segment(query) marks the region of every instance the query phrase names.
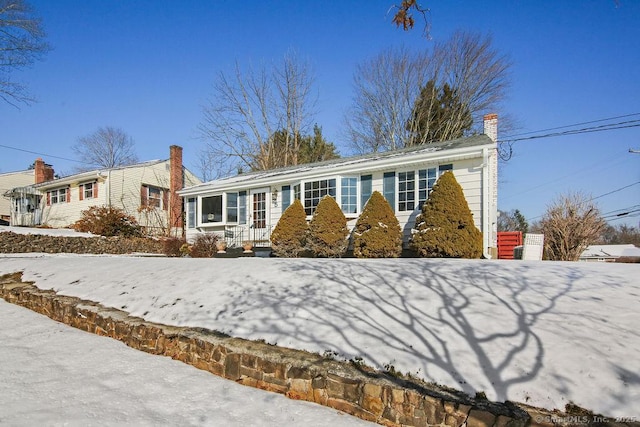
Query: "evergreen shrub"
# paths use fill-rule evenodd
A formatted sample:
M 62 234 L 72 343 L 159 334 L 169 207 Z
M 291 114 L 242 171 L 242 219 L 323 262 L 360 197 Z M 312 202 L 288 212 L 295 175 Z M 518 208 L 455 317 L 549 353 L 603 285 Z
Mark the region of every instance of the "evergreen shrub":
M 400 257 L 402 250 L 402 231 L 400 227 L 399 222 L 390 205 L 380 192 L 374 191 L 364 208 L 356 224 L 353 232 L 354 252 L 354 256 L 361 258 L 377 258 Z
M 308 225 L 306 219 L 306 214 L 300 200 L 295 199 L 293 203 L 286 209 L 276 225 L 271 235 L 272 252 L 279 257 L 299 257 L 301 253 L 305 250 L 305 246 L 308 229 Z
M 411 245 L 420 257 L 469 258 L 480 258 L 482 254 L 482 234 L 474 224 L 473 217 L 461 188 L 452 172 L 446 172 L 438 180 L 434 186 L 428 200 L 424 203 L 421 213 L 416 219 Z
M 332 197 L 327 195 L 322 198 L 317 206 L 312 219 L 309 225 L 309 232 L 307 240 L 307 247 L 314 255 L 320 257 L 340 257 L 346 252 L 348 245 L 348 234 L 347 221 L 342 211 L 336 202 Z

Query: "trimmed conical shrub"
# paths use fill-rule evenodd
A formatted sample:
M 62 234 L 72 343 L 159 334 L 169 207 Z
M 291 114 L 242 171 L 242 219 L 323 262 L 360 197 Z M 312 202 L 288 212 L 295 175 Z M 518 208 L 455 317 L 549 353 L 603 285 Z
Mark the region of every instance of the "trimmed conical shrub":
M 347 236 L 348 236 L 347 220 L 337 203 L 331 196 L 324 196 L 320 201 L 317 206 L 312 219 L 309 225 L 309 233 L 307 241 L 307 248 L 318 257 L 340 257 L 346 252 L 348 244 Z
M 271 235 L 272 250 L 275 255 L 281 257 L 298 257 L 305 249 L 305 245 L 308 228 L 305 212 L 300 200 L 296 199 L 285 211 L 276 225 Z
M 418 255 L 424 257 L 473 258 L 480 258 L 482 254 L 482 234 L 474 224 L 473 217 L 461 188 L 452 172 L 446 172 L 438 179 L 428 199 L 423 206 L 421 213 L 416 219 L 416 223 L 411 245 Z
M 402 249 L 402 232 L 398 220 L 386 199 L 377 190 L 371 196 L 358 219 L 353 232 L 354 252 L 354 256 L 361 258 L 378 258 L 397 257 L 401 255 Z

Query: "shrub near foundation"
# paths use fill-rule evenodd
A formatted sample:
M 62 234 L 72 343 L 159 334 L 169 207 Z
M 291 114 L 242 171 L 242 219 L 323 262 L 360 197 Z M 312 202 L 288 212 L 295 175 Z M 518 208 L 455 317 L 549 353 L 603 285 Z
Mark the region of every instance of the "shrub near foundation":
M 348 246 L 348 242 L 347 238 L 348 234 L 347 221 L 342 211 L 334 199 L 330 196 L 324 196 L 320 201 L 317 206 L 312 219 L 309 225 L 309 234 L 307 240 L 307 247 L 315 256 L 333 258 L 342 256 L 346 251 Z
M 125 213 L 123 209 L 107 206 L 93 206 L 81 212 L 81 218 L 72 225 L 73 229 L 80 232 L 88 232 L 107 237 L 119 236 L 126 237 L 138 237 L 142 235 L 140 227 L 134 217 Z
M 306 219 L 306 214 L 300 200 L 295 199 L 293 203 L 287 208 L 279 220 L 271 235 L 272 250 L 275 255 L 279 257 L 299 257 L 301 253 L 305 250 L 305 246 L 308 229 L 308 225 Z
M 467 258 L 480 258 L 482 254 L 482 234 L 474 224 L 473 217 L 461 188 L 452 172 L 446 172 L 438 179 L 428 199 L 423 206 L 421 214 L 417 218 L 411 245 L 420 257 Z
M 190 248 L 189 255 L 194 258 L 211 258 L 216 254 L 217 250 L 217 245 L 219 238 L 215 233 L 204 233 L 202 234 L 198 234 L 195 238 L 193 244 Z
M 354 238 L 354 256 L 361 258 L 379 258 L 400 257 L 402 250 L 402 233 L 399 222 L 387 200 L 376 190 L 371 196 L 364 208 L 355 226 L 353 234 Z

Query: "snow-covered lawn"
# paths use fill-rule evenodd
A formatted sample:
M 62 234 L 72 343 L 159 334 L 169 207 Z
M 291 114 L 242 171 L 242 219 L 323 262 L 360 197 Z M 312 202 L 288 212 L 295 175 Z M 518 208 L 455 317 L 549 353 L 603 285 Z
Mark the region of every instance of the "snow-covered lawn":
M 610 416 L 637 416 L 637 404 L 640 400 L 640 312 L 640 265 L 474 260 L 408 259 L 374 260 L 338 259 L 273 259 L 251 258 L 225 259 L 146 258 L 115 256 L 37 255 L 0 256 L 0 274 L 24 270 L 24 280 L 34 281 L 38 287 L 98 302 L 159 323 L 210 328 L 233 335 L 321 353 L 333 350 L 346 359 L 360 357 L 370 366 L 394 365 L 394 369 L 469 392 L 484 391 L 491 400 L 515 400 L 537 406 L 562 409 L 568 401 Z
M 26 227 L 4 226 L 0 226 L 0 232 L 12 232 L 18 234 L 34 234 L 55 236 L 76 237 L 97 237 L 99 236 L 89 233 L 77 232 L 71 229 L 58 229 L 38 228 Z
M 21 307 L 0 300 L 0 426 L 113 426 L 117 425 L 138 426 L 170 425 L 183 426 L 199 425 L 244 427 L 249 426 L 364 426 L 370 424 L 356 418 L 312 403 L 289 400 L 283 396 L 243 386 L 165 357 L 154 356 L 132 349 L 117 341 L 83 332 L 59 323 Z

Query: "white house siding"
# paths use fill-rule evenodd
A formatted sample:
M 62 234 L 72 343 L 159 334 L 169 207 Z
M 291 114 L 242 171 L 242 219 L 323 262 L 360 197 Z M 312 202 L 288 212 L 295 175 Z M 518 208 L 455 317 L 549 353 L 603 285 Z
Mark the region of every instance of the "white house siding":
M 268 181 L 258 174 L 230 178 L 229 182 L 223 180 L 201 185 L 191 189 L 187 188 L 181 192 L 185 198 L 196 198 L 198 202 L 197 218 L 200 219 L 202 214 L 202 198 L 223 194 L 223 212 L 226 208 L 226 193 L 246 191 L 249 196 L 252 189 L 266 188 L 268 205 L 268 227 L 274 228 L 283 213 L 283 194 L 282 187 L 287 185 L 291 187 L 291 203 L 293 199 L 293 186 L 298 183 L 337 177 L 336 185 L 340 186 L 339 176 L 352 176 L 358 178 L 357 190 L 358 214 L 362 212 L 360 176 L 372 175 L 372 191 L 383 192 L 383 177 L 386 172 L 395 172 L 395 202 L 393 208 L 403 230 L 406 244 L 408 242 L 419 211 L 416 199 L 416 208 L 412 211 L 398 211 L 398 173 L 412 171 L 417 175 L 419 170 L 434 168 L 443 165 L 452 165 L 452 170 L 462 188 L 474 218 L 475 224 L 480 230 L 487 228 L 482 215 L 483 209 L 483 171 L 485 166 L 482 149 L 463 155 L 456 154 L 449 158 L 441 155 L 432 160 L 428 159 L 416 162 L 416 158 L 409 158 L 402 164 L 389 165 L 360 163 L 351 169 L 340 165 L 335 168 L 317 167 L 302 168 L 288 176 L 284 173 L 274 173 L 274 178 L 269 178 L 269 172 L 264 173 Z M 187 230 L 187 237 L 190 241 L 200 232 L 214 232 L 226 237 L 231 244 L 240 244 L 237 234 L 242 232 L 245 238 L 251 239 L 249 227 L 222 223 L 203 223 L 198 222 L 196 226 Z M 357 220 L 357 216 L 347 214 L 349 228 L 353 228 Z M 247 215 L 251 212 L 251 200 L 248 195 L 247 206 Z M 488 209 L 498 209 L 495 205 L 488 204 Z M 272 198 L 275 189 L 277 196 Z M 415 186 L 419 185 L 416 177 Z M 203 188 L 202 192 L 196 189 Z
M 92 206 L 101 205 L 105 204 L 105 181 L 96 175 L 91 177 L 86 177 L 79 181 L 54 183 L 59 185 L 47 187 L 43 192 L 42 202 L 43 206 L 43 211 L 42 222 L 46 225 L 55 228 L 63 228 L 68 227 L 81 218 L 81 212 L 88 209 Z M 47 191 L 69 188 L 68 199 L 63 202 L 47 204 Z M 97 197 L 86 198 L 80 199 L 80 186 L 88 183 L 92 183 L 98 186 Z
M 143 164 L 90 173 L 81 174 L 46 183 L 41 189 L 43 193 L 43 223 L 49 226 L 57 228 L 68 227 L 81 218 L 82 212 L 93 206 L 111 206 L 122 209 L 128 214 L 134 217 L 139 224 L 150 230 L 160 232 L 166 229 L 168 222 L 168 209 L 158 208 L 141 209 L 142 204 L 141 187 L 148 186 L 158 188 L 165 192 L 169 192 L 169 176 L 170 161 L 162 161 L 148 162 Z M 47 192 L 52 190 L 66 187 L 70 188 L 70 201 L 47 205 Z M 92 182 L 98 185 L 97 197 L 80 199 L 79 191 L 82 185 Z M 201 182 L 197 177 L 184 168 L 184 185 L 196 185 Z M 160 195 L 162 205 L 169 200 L 169 196 Z
M 34 184 L 35 180 L 34 170 L 26 170 L 24 171 L 13 172 L 0 174 L 0 218 L 2 219 L 9 220 L 12 208 L 10 199 L 2 196 L 7 192 L 15 188 L 28 186 Z
M 169 161 L 133 168 L 129 168 L 111 171 L 111 175 L 109 181 L 111 183 L 110 196 L 110 201 L 111 206 L 118 207 L 134 217 L 140 224 L 147 228 L 152 228 L 165 229 L 168 222 L 168 210 L 164 207 L 145 210 L 141 210 L 142 203 L 141 190 L 142 186 L 149 186 L 162 189 L 163 192 L 169 192 Z M 167 199 L 161 193 L 161 204 Z

